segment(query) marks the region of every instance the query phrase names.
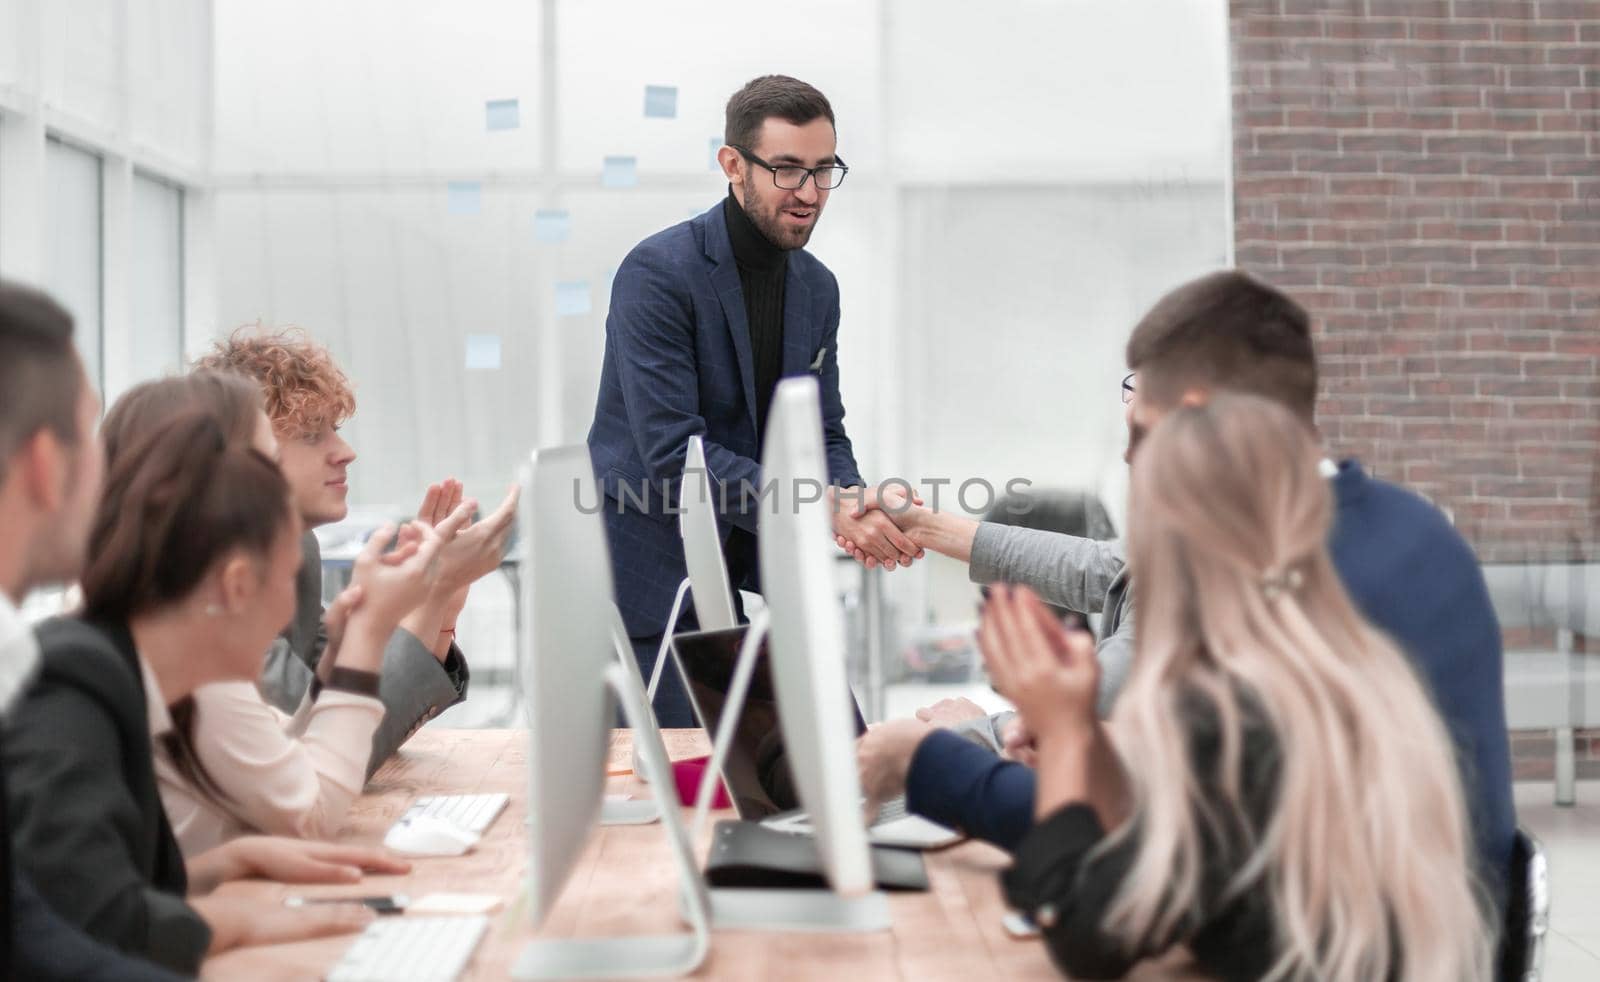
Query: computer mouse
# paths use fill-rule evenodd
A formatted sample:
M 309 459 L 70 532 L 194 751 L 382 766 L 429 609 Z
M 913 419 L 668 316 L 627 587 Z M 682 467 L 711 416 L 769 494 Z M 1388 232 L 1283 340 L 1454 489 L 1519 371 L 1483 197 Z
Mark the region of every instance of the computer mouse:
M 397 852 L 418 856 L 455 856 L 464 854 L 479 841 L 480 836 L 443 819 L 424 815 L 400 819 L 388 832 L 384 841 L 385 846 Z

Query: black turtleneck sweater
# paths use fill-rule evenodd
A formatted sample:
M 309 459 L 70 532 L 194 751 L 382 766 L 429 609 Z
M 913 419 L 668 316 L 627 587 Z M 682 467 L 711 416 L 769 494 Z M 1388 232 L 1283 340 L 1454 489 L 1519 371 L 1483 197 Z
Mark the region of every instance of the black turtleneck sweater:
M 782 372 L 783 324 L 787 253 L 767 239 L 751 220 L 732 193 L 731 188 L 723 210 L 734 256 L 738 267 L 748 324 L 755 376 L 757 437 L 759 445 L 763 445 L 767 412 L 773 392 Z

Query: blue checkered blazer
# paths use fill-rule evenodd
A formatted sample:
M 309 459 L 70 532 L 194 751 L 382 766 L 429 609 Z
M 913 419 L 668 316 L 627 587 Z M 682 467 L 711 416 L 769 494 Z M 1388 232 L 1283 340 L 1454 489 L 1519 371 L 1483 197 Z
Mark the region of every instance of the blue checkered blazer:
M 631 636 L 644 637 L 661 633 L 686 567 L 674 507 L 690 435 L 701 434 L 724 540 L 734 525 L 755 532 L 760 501 L 743 491 L 761 487 L 755 405 L 755 374 L 741 285 L 720 202 L 708 212 L 649 237 L 634 248 L 619 267 L 613 283 L 601 380 L 588 445 L 602 495 L 618 605 Z M 782 375 L 815 374 L 819 380 L 830 482 L 846 487 L 862 483 L 844 425 L 837 364 L 839 293 L 834 275 L 808 252 L 790 252 L 785 290 Z M 747 581 L 734 588 L 758 589 L 757 583 Z

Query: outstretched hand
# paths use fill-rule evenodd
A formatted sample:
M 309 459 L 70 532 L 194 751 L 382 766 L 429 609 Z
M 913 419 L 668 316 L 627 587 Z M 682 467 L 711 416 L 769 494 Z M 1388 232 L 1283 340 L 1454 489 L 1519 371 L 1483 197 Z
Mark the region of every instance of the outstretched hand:
M 908 497 L 897 488 L 854 487 L 830 492 L 835 543 L 869 569 L 881 566 L 887 570 L 908 566 L 925 555 L 923 549 L 902 529 L 901 518 L 912 505 L 921 505 L 921 499 L 914 496 Z

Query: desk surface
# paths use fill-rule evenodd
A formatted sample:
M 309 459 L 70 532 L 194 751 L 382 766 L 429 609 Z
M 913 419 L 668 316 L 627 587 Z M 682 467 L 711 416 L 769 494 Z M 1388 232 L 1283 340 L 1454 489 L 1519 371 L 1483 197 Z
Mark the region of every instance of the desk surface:
M 376 844 L 416 795 L 432 793 L 508 792 L 512 800 L 472 853 L 461 857 L 417 859 L 406 877 L 368 877 L 359 889 L 239 881 L 222 887 L 224 894 L 278 900 L 289 895 L 408 894 L 414 898 L 436 891 L 491 893 L 505 898 L 463 979 L 503 979 L 526 941 L 534 937 L 575 937 L 682 931 L 677 912 L 676 873 L 659 825 L 601 827 L 591 838 L 546 926 L 536 935 L 515 909 L 525 867 L 525 732 L 518 730 L 423 730 L 375 775 L 347 818 L 340 840 Z M 709 956 L 694 978 L 723 979 L 895 979 L 1058 978 L 1039 942 L 1010 939 L 999 924 L 1004 910 L 995 873 L 1005 865 L 1004 853 L 978 842 L 927 855 L 930 892 L 890 894 L 893 930 L 874 934 L 792 934 L 713 931 Z M 353 935 L 307 942 L 238 950 L 208 961 L 204 976 L 217 979 L 316 979 L 337 962 Z M 666 731 L 669 755 L 676 760 L 709 752 L 701 730 Z M 626 767 L 630 749 L 626 730 L 613 738 L 612 769 Z M 609 779 L 610 792 L 641 792 L 647 787 L 630 775 Z

